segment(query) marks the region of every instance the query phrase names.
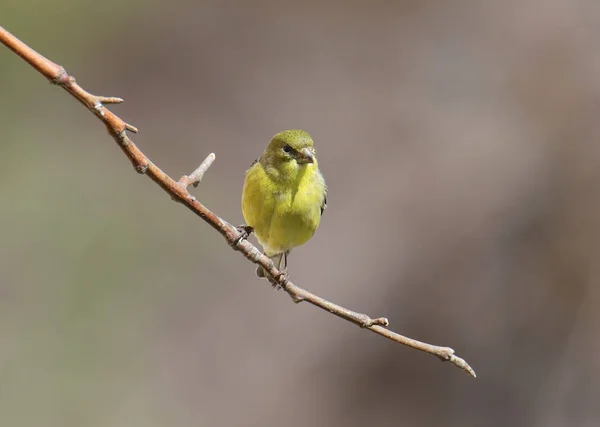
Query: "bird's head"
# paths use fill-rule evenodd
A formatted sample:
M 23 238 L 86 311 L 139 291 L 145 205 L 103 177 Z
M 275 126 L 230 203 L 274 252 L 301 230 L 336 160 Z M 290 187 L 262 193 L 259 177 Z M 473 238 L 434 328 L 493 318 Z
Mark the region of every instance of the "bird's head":
M 286 175 L 293 175 L 305 167 L 316 166 L 317 162 L 313 141 L 309 134 L 302 130 L 287 130 L 276 134 L 267 146 L 260 160 L 267 166 L 275 169 L 278 173 Z

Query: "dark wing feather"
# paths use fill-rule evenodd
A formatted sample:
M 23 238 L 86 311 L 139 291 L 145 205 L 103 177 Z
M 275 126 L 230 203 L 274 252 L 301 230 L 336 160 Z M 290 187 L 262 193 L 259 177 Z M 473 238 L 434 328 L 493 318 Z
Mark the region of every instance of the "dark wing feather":
M 322 216 L 324 212 L 327 207 L 327 193 L 325 192 L 323 201 L 321 207 L 321 214 Z

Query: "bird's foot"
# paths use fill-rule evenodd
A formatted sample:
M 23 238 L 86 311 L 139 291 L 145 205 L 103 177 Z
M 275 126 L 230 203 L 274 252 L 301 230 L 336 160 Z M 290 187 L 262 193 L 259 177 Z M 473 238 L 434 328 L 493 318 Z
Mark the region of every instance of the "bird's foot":
M 249 239 L 248 238 L 252 233 L 254 231 L 252 227 L 244 224 L 239 226 L 235 227 L 238 232 L 239 232 L 239 236 L 235 239 L 232 245 L 235 249 L 243 240 Z
M 282 270 L 273 278 L 272 285 L 275 290 L 285 289 L 289 281 L 289 275 L 287 271 L 288 270 Z
M 285 286 L 289 280 L 289 276 L 286 270 L 281 270 L 275 277 L 271 277 L 263 268 L 262 266 L 257 266 L 256 273 L 259 278 L 265 278 L 269 280 L 274 288 L 279 290 L 283 285 Z

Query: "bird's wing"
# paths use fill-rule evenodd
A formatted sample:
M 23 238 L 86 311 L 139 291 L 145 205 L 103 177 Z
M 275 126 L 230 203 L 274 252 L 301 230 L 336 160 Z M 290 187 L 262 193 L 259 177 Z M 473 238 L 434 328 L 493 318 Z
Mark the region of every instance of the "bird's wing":
M 321 216 L 322 216 L 324 212 L 327 207 L 327 192 L 325 189 L 325 191 L 322 204 L 321 205 L 320 212 L 321 210 Z

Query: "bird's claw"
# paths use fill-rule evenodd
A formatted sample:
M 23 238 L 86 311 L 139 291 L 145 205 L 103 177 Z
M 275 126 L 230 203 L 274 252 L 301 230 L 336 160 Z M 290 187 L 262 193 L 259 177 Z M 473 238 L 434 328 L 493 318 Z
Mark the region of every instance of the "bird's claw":
M 239 245 L 241 241 L 246 240 L 251 234 L 254 231 L 252 227 L 247 225 L 242 225 L 235 227 L 239 234 L 237 238 L 234 241 L 232 245 L 235 249 Z
M 285 289 L 289 281 L 289 276 L 287 272 L 287 270 L 281 270 L 273 279 L 272 285 L 275 290 Z

